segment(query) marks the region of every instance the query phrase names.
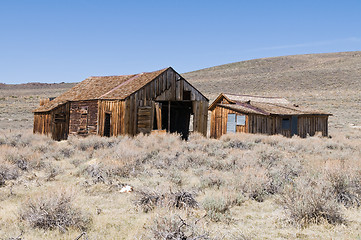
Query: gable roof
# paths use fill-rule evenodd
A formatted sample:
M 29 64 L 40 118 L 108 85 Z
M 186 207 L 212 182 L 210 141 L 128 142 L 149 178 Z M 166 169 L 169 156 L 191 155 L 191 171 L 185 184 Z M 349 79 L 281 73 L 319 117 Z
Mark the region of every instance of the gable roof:
M 130 75 L 112 76 L 107 76 L 91 77 L 86 79 L 53 100 L 38 108 L 32 112 L 46 112 L 51 110 L 69 101 L 95 100 L 100 99 L 117 99 L 122 100 L 129 96 L 160 75 L 169 69 L 169 67 L 157 71 Z
M 210 105 L 209 110 L 213 110 L 217 106 L 224 107 L 235 111 L 244 113 L 249 114 L 272 115 L 333 115 L 331 114 L 319 111 L 298 106 L 298 105 L 290 103 L 289 101 L 284 98 L 272 97 L 263 97 L 257 96 L 243 95 L 225 94 L 221 93 L 214 102 Z M 221 103 L 223 97 L 230 103 Z

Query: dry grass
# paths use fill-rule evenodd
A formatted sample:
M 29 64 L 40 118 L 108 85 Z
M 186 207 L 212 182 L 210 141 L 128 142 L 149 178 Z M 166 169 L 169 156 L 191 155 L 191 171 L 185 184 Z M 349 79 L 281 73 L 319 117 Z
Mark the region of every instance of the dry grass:
M 330 139 L 317 136 L 305 139 L 243 134 L 227 135 L 218 140 L 208 139 L 196 134 L 192 135 L 187 143 L 175 135 L 161 135 L 109 138 L 92 137 L 86 138 L 71 137 L 68 141 L 56 142 L 46 137 L 22 132 L 1 132 L 0 163 L 2 182 L 0 189 L 0 236 L 5 239 L 18 236 L 21 232 L 24 239 L 52 238 L 57 239 L 75 239 L 87 226 L 87 238 L 92 239 L 115 239 L 120 235 L 125 239 L 160 239 L 166 235 L 178 240 L 182 236 L 192 240 L 199 236 L 205 239 L 288 239 L 292 238 L 319 239 L 342 236 L 351 240 L 359 237 L 360 216 L 358 207 L 361 199 L 359 179 L 361 171 L 360 153 L 361 131 L 355 130 L 346 135 L 340 134 Z M 134 187 L 132 194 L 118 192 L 125 184 Z M 57 193 L 61 187 L 72 193 L 72 199 Z M 65 222 L 73 224 L 61 226 Z M 87 224 L 92 218 L 92 225 Z

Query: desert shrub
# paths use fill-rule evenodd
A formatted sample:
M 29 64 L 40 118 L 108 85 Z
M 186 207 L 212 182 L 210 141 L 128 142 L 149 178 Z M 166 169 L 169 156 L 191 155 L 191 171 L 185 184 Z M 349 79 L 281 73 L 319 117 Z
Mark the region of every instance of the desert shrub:
M 361 189 L 360 180 L 359 176 L 352 176 L 352 171 L 347 171 L 338 169 L 334 169 L 336 170 L 326 172 L 326 180 L 328 181 L 330 189 L 334 196 L 337 201 L 347 207 L 355 206 L 359 207 L 361 199 Z
M 266 148 L 258 152 L 258 157 L 257 164 L 266 170 L 267 175 L 270 180 L 270 184 L 267 189 L 269 194 L 275 194 L 282 190 L 285 185 L 292 182 L 300 173 L 302 169 L 301 163 L 299 159 L 295 157 L 291 158 L 285 158 L 283 153 L 276 149 L 272 148 Z
M 55 193 L 49 194 L 32 199 L 31 199 L 24 203 L 20 210 L 20 218 L 28 223 L 31 227 L 36 228 L 47 230 L 52 230 L 57 228 L 62 231 L 66 231 L 70 227 L 79 229 L 83 231 L 87 229 L 90 225 L 92 221 L 90 215 L 84 213 L 79 209 L 74 207 L 72 201 L 73 201 L 72 196 L 64 192 Z
M 60 174 L 63 170 L 60 168 L 56 166 L 54 166 L 50 164 L 48 164 L 45 170 L 46 175 L 46 179 L 47 181 L 51 181 L 55 179 L 56 176 Z
M 182 186 L 183 182 L 183 179 L 181 174 L 177 171 L 178 172 L 174 171 L 170 173 L 168 177 L 169 181 L 178 186 L 178 187 Z
M 198 220 L 192 221 L 182 219 L 180 216 L 172 214 L 174 215 L 163 217 L 156 217 L 151 225 L 146 228 L 150 234 L 146 238 L 152 239 L 167 240 L 186 240 L 207 239 L 211 239 L 208 234 L 208 233 L 204 231 L 202 227 L 197 227 Z
M 287 187 L 282 194 L 279 202 L 284 208 L 287 211 L 290 222 L 299 226 L 304 227 L 310 224 L 317 224 L 322 223 L 325 221 L 331 224 L 337 224 L 345 222 L 345 220 L 342 214 L 339 206 L 328 186 L 326 186 L 323 182 L 307 177 L 297 178 L 294 184 Z
M 202 189 L 209 188 L 214 188 L 218 189 L 224 184 L 224 180 L 218 176 L 214 175 L 211 175 L 207 176 L 202 176 L 200 180 L 200 184 Z
M 213 197 L 207 196 L 202 202 L 202 206 L 203 208 L 206 212 L 207 217 L 212 221 L 217 222 L 224 221 L 229 222 L 231 219 L 230 211 L 231 203 L 232 202 L 228 201 L 222 197 L 216 196 L 211 196 Z
M 176 192 L 172 192 L 166 195 L 167 200 L 167 204 L 170 208 L 171 207 L 179 209 L 196 208 L 198 207 L 198 203 L 195 199 L 192 193 L 184 191 L 180 191 Z
M 251 141 L 254 139 L 250 138 L 246 138 L 248 137 L 244 134 L 225 134 L 227 135 L 223 135 L 220 139 L 223 143 L 223 146 L 226 148 L 233 148 L 243 150 L 248 150 L 253 149 L 253 148 L 258 141 Z
M 241 170 L 237 179 L 237 188 L 247 197 L 256 201 L 261 202 L 270 194 L 271 190 L 271 179 L 269 178 L 267 170 L 264 168 L 257 166 L 251 167 L 246 167 Z
M 32 153 L 26 148 L 20 150 L 16 148 L 12 147 L 13 148 L 3 148 L 3 159 L 8 162 L 18 167 L 19 169 L 24 170 L 24 171 L 29 169 L 30 165 L 30 161 L 32 157 Z
M 137 191 L 138 199 L 134 201 L 134 204 L 140 209 L 144 212 L 147 213 L 151 211 L 157 206 L 161 206 L 162 204 L 162 202 L 165 197 L 161 193 L 154 191 L 153 192 L 147 191 L 139 191 L 138 193 Z
M 110 148 L 114 146 L 120 141 L 121 141 L 122 137 L 114 138 L 115 137 L 109 138 L 108 138 L 97 136 L 89 136 L 85 138 L 81 138 L 73 136 L 69 136 L 68 143 L 76 148 L 81 151 L 94 150 L 105 148 Z
M 299 176 L 301 174 L 302 170 L 302 166 L 300 162 L 297 158 L 288 158 L 290 159 L 285 159 L 281 161 L 274 166 L 269 169 L 268 170 L 268 176 L 271 180 L 270 185 L 268 192 L 271 194 L 276 194 L 282 191 L 285 185 L 286 185 L 293 182 L 295 178 Z
M 8 180 L 14 180 L 18 178 L 20 173 L 19 174 L 18 168 L 14 166 L 7 163 L 5 163 L 0 160 L 0 186 L 5 184 L 5 181 Z
M 155 191 L 140 191 L 137 193 L 138 197 L 134 202 L 135 205 L 144 212 L 146 213 L 152 210 L 156 207 L 165 207 L 179 209 L 198 208 L 198 203 L 195 199 L 192 193 L 184 191 L 172 192 L 167 193 L 163 193 Z

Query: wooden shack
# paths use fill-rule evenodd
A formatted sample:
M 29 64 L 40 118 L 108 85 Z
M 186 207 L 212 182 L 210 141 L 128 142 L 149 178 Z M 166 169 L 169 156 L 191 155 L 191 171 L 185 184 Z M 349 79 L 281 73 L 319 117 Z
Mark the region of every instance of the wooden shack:
M 308 135 L 312 136 L 319 132 L 324 136 L 328 136 L 328 118 L 331 114 L 304 108 L 290 102 L 284 98 L 264 97 L 244 95 L 225 94 L 221 93 L 209 107 L 211 114 L 210 136 L 214 138 L 218 138 L 224 134 L 237 132 L 269 134 L 269 135 L 280 134 L 289 137 L 296 135 L 304 138 Z
M 65 93 L 34 110 L 34 127 L 33 132 L 50 135 L 55 140 L 67 139 L 69 134 L 86 136 L 96 134 L 101 136 L 134 135 L 141 133 L 149 133 L 154 130 L 164 130 L 171 133 L 177 132 L 181 134 L 183 138 L 187 138 L 189 133 L 190 120 L 193 119 L 193 130 L 206 135 L 207 131 L 208 104 L 209 100 L 173 69 L 169 67 L 158 71 L 131 75 L 113 76 L 91 77 L 81 82 Z

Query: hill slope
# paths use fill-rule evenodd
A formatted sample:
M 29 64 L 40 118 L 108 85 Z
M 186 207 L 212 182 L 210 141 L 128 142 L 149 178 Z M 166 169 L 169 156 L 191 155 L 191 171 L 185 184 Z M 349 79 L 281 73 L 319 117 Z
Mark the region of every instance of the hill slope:
M 265 58 L 227 64 L 182 74 L 185 78 L 189 80 L 201 90 L 211 97 L 220 92 L 239 93 L 247 94 L 254 93 L 293 91 L 307 91 L 311 90 L 328 91 L 335 90 L 335 88 L 342 90 L 356 89 L 361 90 L 361 52 L 344 52 L 342 53 L 312 54 Z

